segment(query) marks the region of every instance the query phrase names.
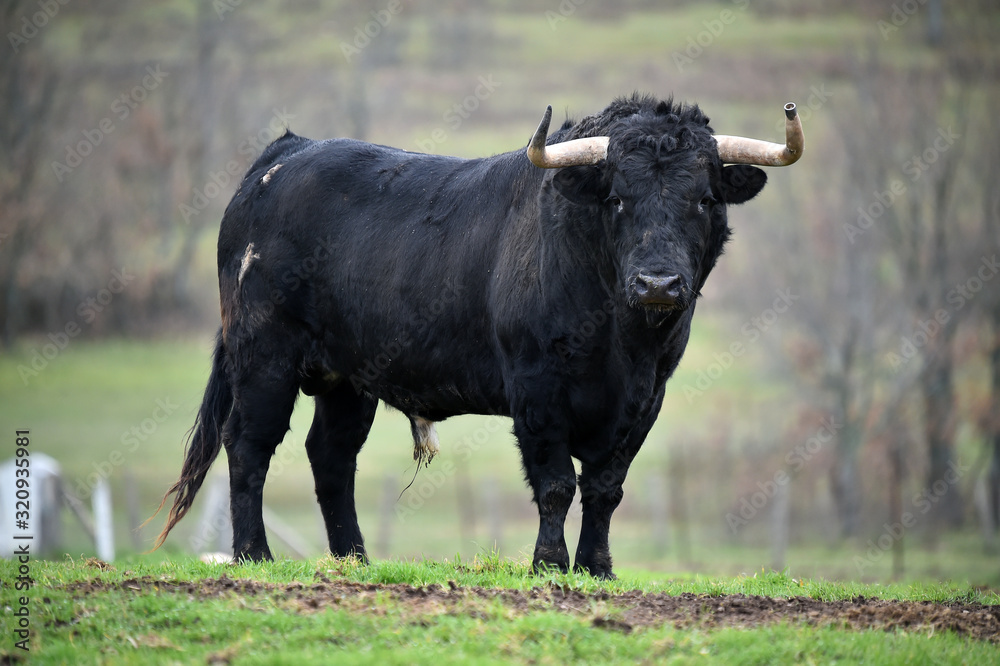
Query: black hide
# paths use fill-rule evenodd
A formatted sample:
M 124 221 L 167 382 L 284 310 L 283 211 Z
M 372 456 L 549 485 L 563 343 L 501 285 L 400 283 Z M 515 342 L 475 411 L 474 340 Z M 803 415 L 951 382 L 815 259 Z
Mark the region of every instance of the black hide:
M 665 388 L 685 349 L 696 299 L 729 234 L 725 204 L 746 202 L 761 190 L 766 178 L 759 168 L 721 165 L 707 118 L 695 107 L 633 95 L 551 135 L 549 144 L 585 136 L 610 136 L 609 157 L 597 165 L 544 170 L 531 165 L 523 150 L 474 160 L 419 154 L 347 139 L 312 141 L 288 133 L 270 145 L 245 176 L 222 221 L 218 249 L 222 326 L 210 385 L 196 427 L 166 533 L 186 511 L 222 441 L 230 463 L 235 554 L 240 558 L 270 558 L 261 517 L 261 493 L 269 458 L 284 435 L 298 391 L 315 396 L 316 413 L 306 444 L 333 554 L 365 554 L 354 506 L 354 466 L 379 400 L 407 414 L 417 426 L 463 413 L 510 415 L 541 521 L 533 565 L 568 570 L 570 560 L 563 534 L 564 519 L 577 488 L 581 493 L 584 519 L 574 566 L 599 577 L 613 576 L 607 531 L 628 469 L 659 412 Z

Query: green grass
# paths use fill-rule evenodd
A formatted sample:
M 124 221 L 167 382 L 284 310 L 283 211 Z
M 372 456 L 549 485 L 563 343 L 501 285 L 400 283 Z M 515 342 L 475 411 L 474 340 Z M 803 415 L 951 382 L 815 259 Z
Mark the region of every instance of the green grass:
M 548 584 L 589 594 L 603 591 L 615 594 L 636 590 L 646 593 L 718 595 L 744 594 L 784 598 L 802 596 L 826 601 L 847 600 L 860 596 L 890 600 L 977 603 L 1000 606 L 1000 592 L 948 582 L 878 583 L 845 582 L 795 578 L 786 571 L 778 572 L 764 569 L 734 577 L 722 577 L 688 573 L 670 573 L 620 568 L 617 581 L 601 581 L 586 575 L 556 573 L 531 575 L 528 560 L 506 558 L 490 553 L 463 560 L 461 556 L 440 560 L 374 560 L 368 564 L 329 557 L 309 560 L 282 559 L 258 564 L 210 564 L 191 558 L 162 559 L 143 555 L 130 556 L 117 561 L 108 569 L 97 569 L 91 559 L 67 557 L 63 560 L 37 560 L 32 563 L 32 575 L 42 589 L 87 580 L 112 583 L 145 576 L 161 580 L 195 580 L 225 575 L 234 579 L 250 579 L 264 583 L 314 582 L 316 574 L 364 584 L 403 584 L 417 587 L 447 584 L 451 581 L 461 586 L 526 590 Z M 12 580 L 16 570 L 15 562 L 0 559 L 0 571 L 5 579 Z
M 18 365 L 27 364 L 45 340 L 24 340 L 12 354 L 0 356 L 0 421 L 9 429 L 30 427 L 33 449 L 58 458 L 67 487 L 86 500 L 99 468 L 108 472 L 116 514 L 116 538 L 119 554 L 147 550 L 163 522 L 158 518 L 140 532 L 135 546 L 129 528 L 125 478 L 131 474 L 138 490 L 134 510 L 140 521 L 153 513 L 162 494 L 179 472 L 185 435 L 194 418 L 208 374 L 212 335 L 190 340 L 73 342 L 25 385 L 18 377 Z M 402 492 L 414 475 L 408 422 L 399 412 L 381 409 L 360 460 L 357 487 L 359 519 L 370 549 L 377 557 L 442 558 L 458 553 L 467 559 L 496 547 L 486 503 L 502 506 L 501 552 L 506 556 L 529 558 L 536 534 L 538 517 L 522 480 L 518 455 L 506 419 L 496 424 L 475 416 L 450 419 L 439 426 L 443 451 L 430 467 L 419 472 L 412 488 Z M 726 509 L 692 511 L 687 527 L 672 518 L 660 548 L 652 542 L 648 486 L 654 475 L 664 476 L 671 453 L 726 412 L 751 416 L 732 419 L 726 439 L 736 441 L 772 427 L 761 415 L 765 404 L 781 391 L 779 383 L 751 386 L 762 365 L 759 345 L 737 360 L 705 395 L 689 403 L 682 388 L 713 362 L 713 354 L 739 338 L 738 327 L 705 314 L 696 324 L 686 357 L 668 387 L 664 409 L 627 481 L 625 499 L 612 524 L 612 547 L 619 567 L 721 575 L 751 574 L 773 564 L 767 545 L 767 519 L 749 525 L 736 541 L 728 534 L 723 517 Z M 278 452 L 265 488 L 265 502 L 307 542 L 312 556 L 324 552 L 325 531 L 313 496 L 311 475 L 303 445 L 312 414 L 310 401 L 303 397 L 293 417 L 292 428 Z M 953 534 L 927 545 L 919 538 L 907 538 L 907 579 L 953 580 L 963 584 L 1000 586 L 1000 573 L 976 534 Z M 867 551 L 866 536 L 855 543 L 834 544 L 827 538 L 794 537 L 785 562 L 794 576 L 887 581 L 891 573 L 888 554 L 860 573 L 852 562 Z M 188 550 L 190 537 L 196 533 L 206 495 L 202 492 L 190 516 L 179 525 L 158 557 L 177 556 Z M 93 546 L 66 512 L 63 546 L 50 557 L 93 555 Z M 705 475 L 693 475 L 683 492 L 720 504 L 720 491 L 698 486 Z M 462 527 L 460 486 L 471 488 L 475 523 Z M 133 451 L 122 443 L 123 434 L 144 423 L 153 427 Z M 574 505 L 567 520 L 566 538 L 572 551 L 580 526 L 579 505 Z M 162 423 L 150 422 L 159 399 L 178 406 Z M 224 452 L 212 472 L 225 478 Z M 272 546 L 278 554 L 290 552 L 272 536 Z M 108 466 L 116 450 L 122 454 L 122 465 Z M 496 484 L 493 499 L 485 493 L 489 483 Z
M 523 146 L 546 103 L 576 117 L 599 110 L 614 96 L 638 89 L 702 103 L 717 130 L 779 138 L 780 103 L 797 100 L 813 147 L 840 141 L 829 113 L 855 84 L 846 63 L 849 53 L 878 34 L 871 16 L 847 14 L 798 17 L 739 10 L 739 3 L 717 1 L 610 15 L 592 4 L 551 25 L 544 6 L 530 11 L 490 11 L 492 39 L 476 47 L 476 57 L 454 70 L 428 67 L 437 16 L 409 5 L 389 28 L 409 31 L 400 64 L 376 70 L 368 80 L 374 119 L 368 139 L 413 150 L 437 128 L 448 134 L 434 151 L 475 157 Z M 17 372 L 47 340 L 22 340 L 19 348 L 0 357 L 0 422 L 9 428 L 30 426 L 37 449 L 58 457 L 69 488 L 82 495 L 117 450 L 124 453 L 124 463 L 110 471 L 119 552 L 148 548 L 161 522 L 152 522 L 132 548 L 124 503 L 126 473 L 136 480 L 139 518 L 148 516 L 179 471 L 185 433 L 192 423 L 209 370 L 211 330 L 185 340 L 74 342 L 25 385 Z M 672 513 L 681 497 L 690 503 L 686 520 L 671 515 L 666 546 L 650 544 L 649 482 L 666 471 L 675 452 L 696 450 L 710 440 L 724 440 L 738 466 L 745 441 L 780 448 L 786 423 L 802 403 L 785 380 L 766 375 L 767 353 L 785 353 L 756 343 L 700 397 L 690 401 L 684 393 L 731 343 L 742 341 L 739 317 L 727 321 L 709 282 L 685 358 L 668 386 L 663 411 L 628 478 L 624 501 L 612 525 L 612 547 L 622 567 L 732 575 L 751 573 L 770 563 L 764 517 L 734 540 L 722 520 L 733 489 L 713 486 L 708 474 L 692 468 L 688 487 L 666 499 Z M 460 529 L 461 481 L 480 492 L 492 478 L 504 513 L 502 553 L 516 557 L 529 556 L 537 524 L 508 424 L 492 430 L 463 467 L 442 476 L 444 464 L 462 462 L 455 450 L 484 427 L 482 417 L 459 417 L 440 425 L 442 455 L 396 500 L 413 476 L 408 425 L 403 415 L 382 409 L 359 461 L 358 502 L 360 522 L 372 551 L 381 556 L 440 558 L 459 551 L 465 559 L 494 548 L 484 496 L 477 493 L 474 525 Z M 331 85 L 282 91 L 280 87 L 248 95 L 247 105 L 267 117 L 275 92 L 296 116 L 294 130 L 317 138 L 347 131 L 335 110 L 351 68 L 337 46 L 368 12 L 345 13 L 336 5 L 309 3 L 288 12 L 245 3 L 224 18 L 227 29 L 240 28 L 219 43 L 219 62 L 242 61 L 249 47 L 266 83 L 320 63 Z M 326 546 L 303 444 L 311 417 L 310 401 L 302 399 L 267 483 L 265 501 L 320 554 Z M 187 0 L 128 11 L 115 21 L 117 33 L 87 48 L 94 63 L 117 63 L 127 47 L 133 62 L 179 62 L 191 43 L 155 27 L 195 15 L 196 3 Z M 907 579 L 932 579 L 1000 586 L 1000 571 L 977 537 L 965 532 L 927 545 L 918 533 L 907 539 Z M 797 516 L 787 562 L 794 575 L 847 579 L 859 577 L 851 558 L 865 554 L 867 538 L 879 536 L 877 530 L 853 543 L 831 545 L 828 525 Z M 783 205 L 777 177 L 753 207 L 730 213 L 737 234 L 720 267 L 757 261 L 750 221 Z M 75 60 L 100 19 L 67 12 L 51 23 L 44 38 L 54 57 Z M 923 14 L 899 34 L 878 44 L 887 61 L 912 64 L 939 55 L 918 43 Z M 479 76 L 493 75 L 503 85 L 455 130 L 444 121 L 443 113 L 474 92 Z M 736 17 L 682 71 L 672 59 L 727 9 Z M 250 114 L 224 123 L 231 136 L 215 147 L 212 168 L 235 155 L 235 143 L 255 128 Z M 124 449 L 123 436 L 153 416 L 159 399 L 178 405 L 133 451 Z M 214 293 L 215 234 L 206 233 L 200 247 L 195 283 Z M 829 494 L 819 474 L 795 485 L 795 507 L 819 505 Z M 94 79 L 85 90 L 92 121 L 107 115 L 107 100 L 119 91 Z M 200 502 L 167 543 L 166 556 L 186 551 L 202 509 Z M 81 530 L 67 519 L 65 544 L 52 555 L 94 553 Z M 884 580 L 890 576 L 888 555 L 864 571 L 865 579 Z M 833 104 L 806 107 L 815 86 L 831 89 Z M 576 507 L 566 525 L 571 551 L 580 527 Z M 390 509 L 388 522 L 382 507 L 420 506 L 401 521 Z M 227 197 L 221 195 L 203 215 L 218 220 Z M 766 465 L 753 471 L 763 481 L 775 470 Z M 295 40 L 267 38 L 297 28 Z M 377 536 L 386 523 L 390 538 L 381 547 Z M 214 471 L 225 475 L 224 453 Z
M 204 600 L 184 593 L 159 591 L 137 594 L 113 589 L 99 594 L 75 595 L 63 586 L 84 580 L 117 583 L 144 575 L 161 581 L 194 581 L 222 576 L 273 584 L 314 583 L 316 575 L 363 583 L 405 583 L 413 586 L 458 585 L 522 589 L 550 585 L 587 592 L 617 593 L 637 589 L 646 592 L 767 595 L 777 597 L 804 596 L 827 600 L 848 599 L 858 595 L 886 599 L 1000 603 L 998 595 L 944 585 L 908 586 L 852 585 L 794 579 L 784 573 L 768 572 L 734 578 L 668 577 L 645 573 L 624 573 L 618 581 L 603 582 L 576 575 L 529 576 L 527 563 L 487 556 L 467 561 L 376 561 L 367 566 L 328 558 L 310 561 L 281 561 L 256 565 L 212 565 L 190 560 L 156 563 L 141 558 L 117 563 L 115 569 L 102 571 L 82 560 L 32 563 L 36 585 L 30 593 L 33 663 L 203 663 L 212 658 L 242 664 L 381 663 L 608 663 L 641 661 L 648 663 L 762 663 L 847 661 L 854 663 L 988 663 L 998 658 L 995 646 L 946 634 L 858 631 L 780 624 L 763 626 L 754 630 L 662 627 L 639 628 L 628 634 L 594 626 L 596 617 L 614 618 L 616 610 L 597 604 L 572 615 L 547 611 L 517 613 L 496 600 L 468 598 L 455 608 L 413 607 L 379 594 L 316 610 L 302 610 L 281 593 L 226 594 Z M 0 591 L 0 602 L 11 608 L 17 603 L 14 591 L 6 584 Z M 16 565 L 0 561 L 0 578 L 13 581 Z M 4 614 L 2 635 L 9 636 L 11 615 Z

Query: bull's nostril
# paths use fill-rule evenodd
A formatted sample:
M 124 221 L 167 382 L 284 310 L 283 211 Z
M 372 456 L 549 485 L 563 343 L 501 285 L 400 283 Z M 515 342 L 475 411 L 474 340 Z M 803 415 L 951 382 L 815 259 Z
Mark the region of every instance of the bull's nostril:
M 642 296 L 647 295 L 650 290 L 650 285 L 644 276 L 640 275 L 635 280 L 634 287 L 637 295 Z
M 662 287 L 664 294 L 676 298 L 681 295 L 683 285 L 681 277 L 678 275 L 672 275 L 663 279 L 663 283 Z
M 668 306 L 672 307 L 682 300 L 685 289 L 684 279 L 678 274 L 666 275 L 657 275 L 641 274 L 635 277 L 634 286 L 634 293 L 641 302 L 651 305 Z

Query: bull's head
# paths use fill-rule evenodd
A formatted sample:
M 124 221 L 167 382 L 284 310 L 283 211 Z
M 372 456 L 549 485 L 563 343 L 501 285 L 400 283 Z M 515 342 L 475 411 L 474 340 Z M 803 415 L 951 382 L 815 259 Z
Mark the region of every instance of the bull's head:
M 585 119 L 578 125 L 565 127 L 566 135 L 585 135 L 546 146 L 552 107 L 548 107 L 527 148 L 528 159 L 539 168 L 554 169 L 550 182 L 563 199 L 563 206 L 588 207 L 588 214 L 600 217 L 615 250 L 618 271 L 629 305 L 645 310 L 649 325 L 660 325 L 669 315 L 689 308 L 718 257 L 729 232 L 725 205 L 744 203 L 758 194 L 766 183 L 766 174 L 754 165 L 785 166 L 800 158 L 804 143 L 801 125 L 793 103 L 786 104 L 786 141 L 784 145 L 735 136 L 713 136 L 707 119 L 696 106 L 676 106 L 671 103 L 635 97 L 617 102 L 601 114 Z

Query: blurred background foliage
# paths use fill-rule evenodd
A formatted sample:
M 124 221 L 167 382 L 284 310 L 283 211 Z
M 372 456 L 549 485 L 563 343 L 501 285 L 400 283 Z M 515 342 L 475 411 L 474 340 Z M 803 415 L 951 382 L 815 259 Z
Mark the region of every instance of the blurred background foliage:
M 153 0 L 125 5 L 87 0 L 6 2 L 0 63 L 0 311 L 2 318 L 0 413 L 9 428 L 31 426 L 41 448 L 61 460 L 69 491 L 85 500 L 97 476 L 109 477 L 121 512 L 148 514 L 179 469 L 183 443 L 208 372 L 210 341 L 218 321 L 214 242 L 222 212 L 246 166 L 286 126 L 310 138 L 349 136 L 417 151 L 478 157 L 523 147 L 546 104 L 575 119 L 601 109 L 615 96 L 641 90 L 701 104 L 717 132 L 781 139 L 783 102 L 797 101 L 807 136 L 806 158 L 790 169 L 769 171 L 770 185 L 756 202 L 729 212 L 734 238 L 704 292 L 689 352 L 669 385 L 663 414 L 634 467 L 612 531 L 613 547 L 622 566 L 741 572 L 767 564 L 830 577 L 955 576 L 996 584 L 1000 490 L 1000 150 L 995 113 L 1000 106 L 1000 7 L 987 0 L 653 2 L 648 0 L 295 2 L 286 6 L 235 0 Z M 413 473 L 405 418 L 382 414 L 358 470 L 361 523 L 377 556 L 466 556 L 496 547 L 515 557 L 530 552 L 535 521 L 507 425 L 469 416 L 443 424 L 443 455 L 403 492 Z M 325 547 L 302 444 L 312 413 L 303 399 L 264 498 L 316 553 Z M 137 537 L 121 529 L 120 541 L 147 546 L 152 526 Z M 178 405 L 161 420 L 156 400 Z M 186 549 L 184 529 L 169 548 Z M 182 528 L 198 530 L 194 514 Z

